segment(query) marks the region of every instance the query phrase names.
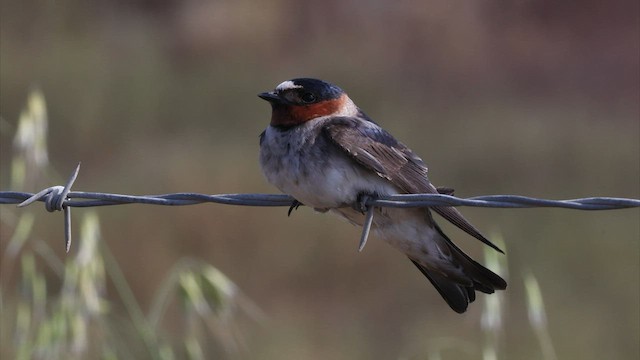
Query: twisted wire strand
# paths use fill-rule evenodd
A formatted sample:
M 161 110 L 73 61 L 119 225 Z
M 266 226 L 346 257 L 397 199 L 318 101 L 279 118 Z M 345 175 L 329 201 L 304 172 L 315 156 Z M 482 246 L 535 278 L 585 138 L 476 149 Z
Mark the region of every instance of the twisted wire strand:
M 230 205 L 269 207 L 280 206 L 293 207 L 299 205 L 291 196 L 280 194 L 217 194 L 211 195 L 195 193 L 177 193 L 154 195 L 127 195 L 106 193 L 71 191 L 71 187 L 79 174 L 80 164 L 78 164 L 65 186 L 53 186 L 42 190 L 36 194 L 12 191 L 0 191 L 0 204 L 17 204 L 22 207 L 38 202 L 44 202 L 47 212 L 63 211 L 65 220 L 65 248 L 68 253 L 71 242 L 71 207 L 90 207 L 132 204 L 141 204 L 171 206 L 182 206 L 206 203 L 214 203 Z M 563 200 L 541 199 L 517 195 L 491 195 L 463 198 L 442 194 L 400 194 L 368 199 L 365 204 L 368 210 L 358 251 L 363 249 L 368 237 L 373 217 L 373 207 L 388 207 L 405 208 L 416 207 L 461 206 L 496 208 L 520 208 L 551 207 L 581 210 L 608 210 L 640 207 L 640 200 L 636 199 L 609 197 L 593 197 Z
M 5 191 L 0 191 L 0 204 L 17 204 L 21 207 L 29 205 L 35 202 L 44 202 L 48 211 L 63 210 L 64 207 L 87 207 L 108 206 L 128 204 L 141 204 L 171 206 L 182 206 L 206 203 L 215 203 L 229 205 L 268 207 L 290 206 L 294 200 L 291 196 L 282 194 L 215 194 L 211 195 L 196 193 L 178 193 L 151 195 L 128 195 L 93 192 L 70 191 L 65 194 L 63 186 L 55 186 L 43 190 L 36 194 L 23 192 Z M 640 200 L 636 199 L 609 197 L 595 197 L 560 200 L 541 199 L 517 195 L 489 195 L 464 198 L 441 194 L 400 194 L 380 197 L 366 201 L 367 206 L 401 208 L 447 206 L 460 206 L 498 208 L 521 208 L 550 207 L 583 210 L 608 210 L 640 207 Z

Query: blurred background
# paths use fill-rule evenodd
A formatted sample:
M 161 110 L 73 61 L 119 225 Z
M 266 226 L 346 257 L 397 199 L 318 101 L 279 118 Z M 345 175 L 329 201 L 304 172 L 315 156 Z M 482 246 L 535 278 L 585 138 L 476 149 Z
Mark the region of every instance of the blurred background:
M 216 193 L 273 193 L 258 167 L 258 135 L 269 123 L 270 107 L 255 95 L 293 77 L 317 77 L 341 86 L 369 115 L 426 160 L 433 184 L 456 188 L 456 195 L 514 194 L 555 199 L 601 196 L 640 198 L 639 9 L 638 1 L 597 1 L 435 2 L 330 0 L 310 2 L 287 0 L 257 2 L 241 0 L 202 1 L 150 0 L 76 1 L 1 0 L 0 45 L 1 189 L 31 191 L 62 183 L 80 160 L 83 168 L 73 190 L 134 194 L 186 192 Z M 184 258 L 215 266 L 235 284 L 253 311 L 238 311 L 233 321 L 243 345 L 236 349 L 210 344 L 217 357 L 258 359 L 487 359 L 487 341 L 500 359 L 537 359 L 554 356 L 564 359 L 631 359 L 640 357 L 640 213 L 638 209 L 588 212 L 556 209 L 461 209 L 488 237 L 505 239 L 507 290 L 500 299 L 501 321 L 494 333 L 481 326 L 487 296 L 481 294 L 465 315 L 454 314 L 411 263 L 390 247 L 373 237 L 362 254 L 356 251 L 360 230 L 337 218 L 302 207 L 287 219 L 286 208 L 236 207 L 210 204 L 184 207 L 118 206 L 93 209 L 100 221 L 100 243 L 109 250 L 143 313 L 149 313 L 170 270 Z M 23 210 L 2 206 L 2 354 L 10 354 L 16 319 L 11 315 L 24 295 L 18 254 L 33 250 L 36 240 L 29 240 L 10 257 L 7 248 L 23 211 L 33 212 L 32 235 L 64 262 L 77 254 L 80 237 L 64 255 L 62 214 L 49 214 L 39 206 Z M 32 172 L 21 185 L 12 182 L 13 140 L 21 113 L 35 88 L 44 95 L 48 117 L 48 171 Z M 547 346 L 529 315 L 526 277 L 535 277 L 545 306 Z M 171 301 L 155 332 L 169 339 L 179 339 L 186 321 L 176 301 Z M 101 316 L 122 325 L 128 307 L 111 279 L 100 294 L 111 305 Z M 35 256 L 35 266 L 47 281 L 47 297 L 56 297 L 64 282 L 41 256 Z M 445 230 L 464 250 L 484 262 L 481 244 L 445 223 Z M 133 340 L 127 345 L 132 358 L 154 358 Z M 88 210 L 74 210 L 76 224 Z M 189 353 L 176 350 L 176 359 Z

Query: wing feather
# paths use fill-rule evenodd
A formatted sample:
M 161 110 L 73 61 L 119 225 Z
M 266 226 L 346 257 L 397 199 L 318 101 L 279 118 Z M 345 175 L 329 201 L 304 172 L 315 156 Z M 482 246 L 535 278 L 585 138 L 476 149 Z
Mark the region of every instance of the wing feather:
M 337 117 L 326 123 L 322 130 L 329 140 L 343 150 L 356 161 L 365 167 L 375 172 L 380 176 L 388 180 L 407 193 L 422 193 L 439 194 L 438 189 L 429 182 L 427 174 L 428 169 L 423 160 L 407 147 L 399 142 L 383 129 L 371 121 L 367 121 L 354 117 Z M 432 207 L 434 211 L 461 229 L 482 242 L 502 253 L 504 252 L 486 238 L 453 207 Z

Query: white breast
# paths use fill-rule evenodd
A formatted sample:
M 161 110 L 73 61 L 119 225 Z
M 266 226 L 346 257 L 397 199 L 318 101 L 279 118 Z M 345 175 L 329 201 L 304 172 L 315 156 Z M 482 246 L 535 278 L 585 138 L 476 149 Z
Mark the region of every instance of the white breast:
M 288 130 L 282 131 L 270 126 L 266 129 L 261 145 L 260 163 L 263 171 L 269 182 L 285 193 L 289 194 L 308 206 L 320 209 L 325 209 L 353 205 L 359 193 L 393 194 L 399 192 L 391 183 L 359 165 L 335 145 L 330 142 L 319 133 L 324 122 L 321 118 Z

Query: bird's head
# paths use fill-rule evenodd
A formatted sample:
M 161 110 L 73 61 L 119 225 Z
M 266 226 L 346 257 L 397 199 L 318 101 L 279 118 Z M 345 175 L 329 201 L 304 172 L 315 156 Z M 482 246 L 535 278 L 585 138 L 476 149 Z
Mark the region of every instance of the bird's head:
M 353 116 L 358 113 L 358 109 L 343 90 L 336 86 L 320 80 L 309 78 L 297 78 L 280 83 L 273 91 L 261 93 L 257 96 L 271 103 L 272 109 L 271 125 L 284 128 L 296 126 L 318 118 L 330 116 Z

